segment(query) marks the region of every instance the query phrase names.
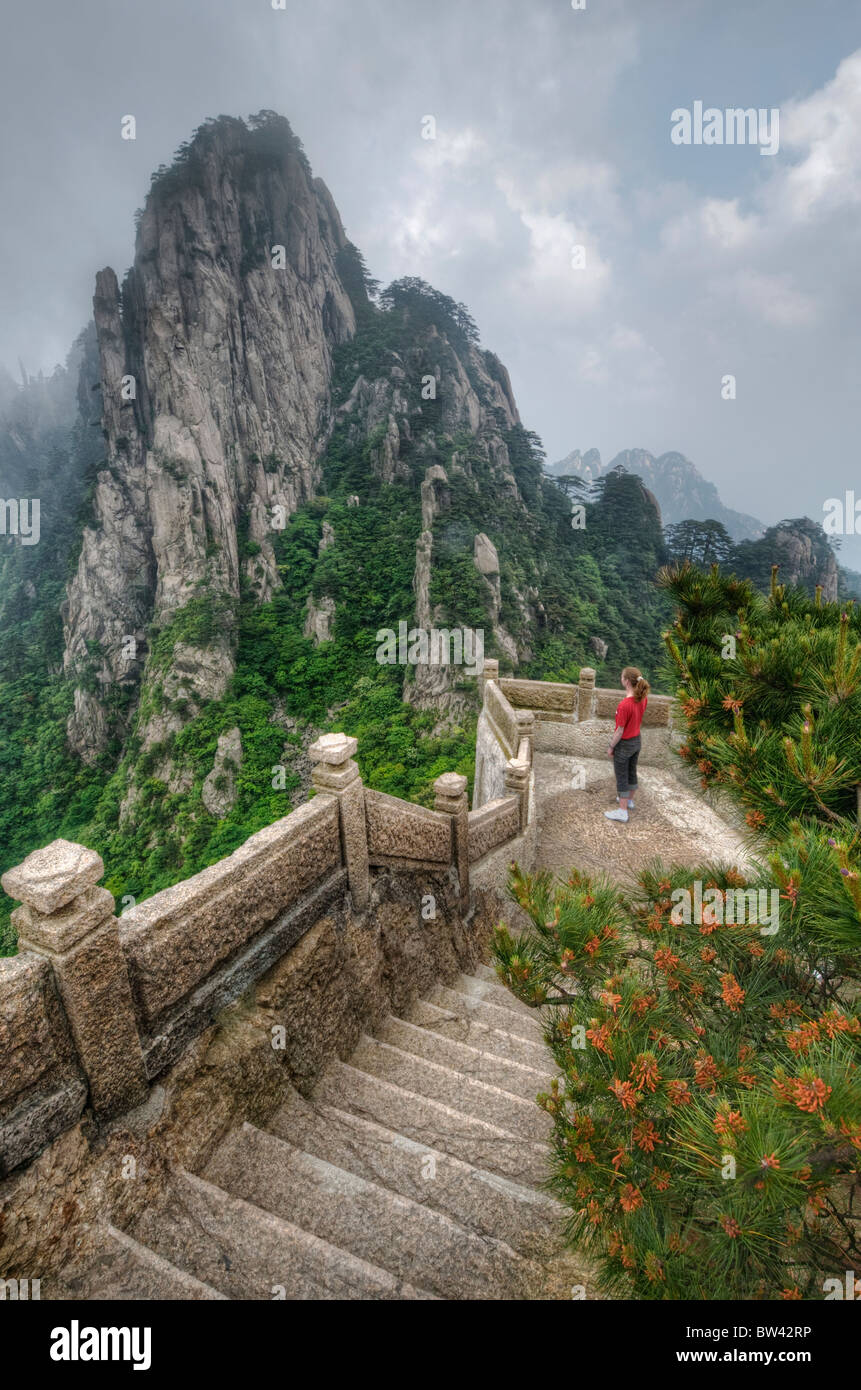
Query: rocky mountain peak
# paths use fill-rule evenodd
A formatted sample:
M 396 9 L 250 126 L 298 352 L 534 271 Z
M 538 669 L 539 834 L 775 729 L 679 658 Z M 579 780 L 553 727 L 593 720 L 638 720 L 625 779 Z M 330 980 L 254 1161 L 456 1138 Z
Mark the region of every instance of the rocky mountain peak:
M 100 690 L 112 683 L 137 683 L 149 655 L 146 628 L 189 618 L 192 604 L 204 604 L 218 631 L 203 649 L 193 630 L 184 644 L 184 699 L 193 706 L 222 693 L 232 671 L 234 612 L 243 579 L 262 601 L 279 583 L 271 541 L 273 524 L 280 526 L 319 485 L 318 460 L 331 426 L 332 351 L 356 332 L 354 309 L 338 268 L 348 244 L 334 202 L 322 181 L 313 178 L 300 144 L 283 118 L 265 112 L 247 122 L 225 117 L 204 124 L 169 167 L 157 171 L 139 221 L 135 261 L 121 288 L 110 267 L 97 275 L 94 311 L 101 368 L 105 461 L 96 478 L 93 512 L 65 609 L 65 666 L 80 679 L 68 732 L 74 749 L 90 760 L 104 748 L 109 734 Z M 151 718 L 143 742 L 158 741 L 181 721 L 170 714 Z

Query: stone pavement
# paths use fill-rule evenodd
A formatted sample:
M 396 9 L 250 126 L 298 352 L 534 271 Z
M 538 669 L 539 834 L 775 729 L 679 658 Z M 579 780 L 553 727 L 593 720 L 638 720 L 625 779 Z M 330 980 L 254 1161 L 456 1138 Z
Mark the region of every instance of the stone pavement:
M 620 883 L 630 883 L 641 869 L 658 857 L 666 863 L 694 867 L 705 862 L 730 862 L 743 867 L 748 861 L 742 836 L 671 773 L 653 766 L 640 768 L 635 810 L 627 823 L 610 822 L 603 813 L 615 807 L 615 783 L 611 761 L 535 752 L 535 777 L 538 825 L 536 866 L 566 876 L 572 867 L 594 874 L 603 873 Z M 583 769 L 586 785 L 580 790 L 572 786 L 577 769 Z

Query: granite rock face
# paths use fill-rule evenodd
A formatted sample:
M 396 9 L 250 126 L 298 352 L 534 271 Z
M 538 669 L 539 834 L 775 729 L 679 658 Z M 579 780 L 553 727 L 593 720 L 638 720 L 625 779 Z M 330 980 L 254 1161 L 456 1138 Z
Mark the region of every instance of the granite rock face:
M 521 423 L 507 371 L 495 356 L 470 342 L 458 341 L 432 324 L 416 328 L 413 346 L 403 353 L 390 352 L 386 373 L 370 381 L 360 373 L 338 411 L 338 421 L 346 427 L 346 444 L 357 449 L 367 445 L 371 470 L 383 482 L 411 482 L 421 487 L 422 529 L 417 537 L 413 585 L 415 609 L 399 616 L 410 625 L 427 630 L 444 625 L 439 607 L 430 601 L 435 559 L 435 533 L 446 532 L 455 476 L 478 495 L 480 486 L 467 450 L 450 450 L 454 437 L 470 435 L 473 454 L 482 457 L 494 474 L 494 486 L 526 509 L 518 488 L 504 434 Z M 453 666 L 422 663 L 411 669 L 403 689 L 404 699 L 420 708 L 433 708 L 455 717 L 471 700 L 456 688 L 463 683 L 463 671 Z M 526 653 L 497 624 L 499 605 L 499 580 L 488 582 L 488 623 L 515 663 Z M 451 458 L 447 468 L 439 463 L 441 453 Z M 484 538 L 489 554 L 494 543 Z M 422 382 L 420 398 L 414 387 Z
M 499 576 L 499 559 L 497 550 L 492 541 L 483 533 L 478 533 L 475 538 L 474 547 L 474 560 L 477 570 L 486 577 Z
M 488 590 L 491 617 L 494 623 L 498 620 L 501 604 L 501 592 L 498 551 L 486 533 L 477 533 L 474 542 L 474 565 L 483 578 Z M 514 658 L 516 664 L 516 647 Z
M 435 464 L 427 469 L 421 486 L 422 508 L 422 531 L 430 531 L 437 517 L 450 506 L 451 496 L 448 486 L 448 478 L 444 468 Z
M 769 528 L 763 542 L 770 545 L 772 562 L 779 565 L 779 578 L 781 583 L 801 586 L 811 591 L 819 584 L 822 588 L 823 601 L 836 602 L 838 595 L 838 566 L 836 556 L 828 544 L 823 542 L 820 528 L 805 517 L 796 521 Z
M 235 727 L 218 738 L 217 749 L 213 768 L 205 780 L 202 789 L 202 799 L 207 810 L 213 815 L 219 818 L 224 817 L 234 804 L 236 797 L 236 775 L 242 763 L 242 742 L 239 727 Z
M 96 479 L 92 524 L 87 527 L 64 613 L 65 669 L 81 678 L 68 728 L 72 748 L 89 761 L 102 752 L 110 733 L 100 687 L 151 681 L 144 631 L 153 620 L 163 626 L 195 600 L 218 606 L 217 632 L 186 643 L 185 658 L 196 703 L 218 696 L 232 669 L 235 639 L 231 617 L 244 576 L 262 601 L 279 585 L 271 542 L 274 508 L 283 520 L 314 493 L 319 481 L 318 459 L 331 427 L 330 386 L 333 348 L 353 336 L 356 318 L 336 266 L 346 238 L 328 189 L 313 176 L 284 118 L 268 116 L 248 124 L 228 117 L 206 123 L 173 168 L 156 175 L 139 224 L 135 261 L 120 291 L 113 269 L 99 272 L 94 303 L 100 360 L 106 459 Z
M 303 631 L 305 636 L 313 640 L 315 646 L 330 640 L 332 636 L 331 625 L 334 618 L 336 606 L 334 599 L 324 594 L 318 601 L 312 594 L 308 596 L 305 622 Z
M 469 489 L 479 500 L 491 474 L 494 492 L 527 513 L 506 439 L 521 422 L 505 366 L 448 318 L 409 317 L 395 347 L 374 355 L 334 353 L 352 341 L 370 302 L 357 284 L 357 262 L 328 189 L 312 172 L 286 120 L 268 111 L 246 122 L 226 116 L 204 123 L 170 167 L 158 170 L 139 220 L 135 260 L 122 285 L 109 267 L 97 274 L 94 304 L 104 458 L 95 468 L 91 514 L 63 609 L 65 671 L 76 687 L 67 733 L 73 751 L 90 763 L 134 732 L 143 753 L 158 750 L 152 774 L 174 790 L 186 790 L 189 772 L 174 761 L 169 741 L 210 702 L 225 697 L 234 673 L 240 596 L 265 603 L 282 582 L 272 542 L 294 511 L 322 494 L 322 456 L 337 425 L 339 446 L 356 452 L 373 481 L 421 489 L 422 531 L 416 538 L 415 608 L 397 617 L 426 628 L 445 625 L 431 600 L 434 566 L 449 547 L 453 489 Z M 477 544 L 487 590 L 488 628 L 514 665 L 528 658 L 533 599 L 514 593 L 524 615 L 516 639 L 500 625 L 501 585 L 494 541 L 481 534 Z M 424 666 L 408 673 L 404 698 L 451 715 L 472 701 L 458 669 Z M 304 634 L 316 644 L 332 639 L 336 603 L 324 589 L 304 596 Z M 326 520 L 319 555 L 338 544 L 336 529 Z M 136 792 L 132 781 L 122 815 L 133 812 Z

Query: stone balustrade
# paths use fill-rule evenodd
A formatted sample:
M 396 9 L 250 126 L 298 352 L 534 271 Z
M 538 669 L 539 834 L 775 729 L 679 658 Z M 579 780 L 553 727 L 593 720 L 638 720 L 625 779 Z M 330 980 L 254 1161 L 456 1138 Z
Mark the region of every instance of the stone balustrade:
M 344 868 L 337 800 L 325 798 L 311 801 L 287 817 L 256 833 L 231 855 L 190 878 L 160 892 L 126 912 L 120 921 L 120 937 L 132 981 L 139 1019 L 148 1031 L 158 1031 L 175 1006 L 257 935 L 304 898 L 317 883 Z
M 474 891 L 501 890 L 509 860 L 529 864 L 534 850 L 534 755 L 545 751 L 601 756 L 619 692 L 594 688 L 595 671 L 583 667 L 577 686 L 499 677 L 498 662 L 486 660 L 480 681 L 483 705 L 479 722 L 473 809 L 468 808 L 466 778 L 450 772 L 436 779 L 433 810 L 364 787 L 356 759 L 357 740 L 341 733 L 322 736 L 311 748 L 313 800 L 256 834 L 229 857 L 115 917 L 112 896 L 98 884 L 104 869 L 97 853 L 61 840 L 35 852 L 1 879 L 4 890 L 21 903 L 12 917 L 19 934 L 19 956 L 0 962 L 0 1033 L 4 1062 L 0 1086 L 0 1173 L 15 1170 L 88 1111 L 101 1123 L 142 1104 L 153 1081 L 165 1072 L 215 1017 L 290 954 L 323 917 L 346 898 L 354 921 L 363 922 L 374 912 L 374 885 L 379 875 L 391 874 L 423 895 L 430 884 L 452 884 L 460 912 L 469 919 Z M 652 694 L 644 723 L 644 763 L 669 744 L 672 701 Z
M 450 816 L 417 805 L 406 803 L 395 797 L 368 789 L 365 796 L 369 860 L 376 866 L 411 868 L 436 868 L 451 863 L 452 848 Z
M 580 670 L 578 685 L 504 678 L 498 681 L 500 690 L 515 710 L 531 710 L 539 722 L 582 722 L 589 719 L 614 719 L 616 707 L 623 696 L 621 689 L 595 687 L 595 670 L 585 667 Z M 650 692 L 647 706 L 642 727 L 666 727 L 670 724 L 673 701 L 671 697 Z
M 50 1138 L 78 1122 L 85 1108 L 88 1091 L 87 1079 L 77 1052 L 53 970 L 47 960 L 34 953 L 28 952 L 0 961 L 0 1167 L 0 1179 L 38 1154 Z
M 450 818 L 452 839 L 451 846 L 453 861 L 457 871 L 460 889 L 460 903 L 463 910 L 468 908 L 470 896 L 469 871 L 470 856 L 469 849 L 469 814 L 467 789 L 468 785 L 467 778 L 461 774 L 447 773 L 440 776 L 435 783 L 435 811 Z
M 500 688 L 510 704 L 516 708 L 528 709 L 540 713 L 540 717 L 549 719 L 572 715 L 578 708 L 578 687 L 570 684 L 516 679 L 512 678 L 502 678 L 499 682 Z
M 484 702 L 483 711 L 485 716 L 493 725 L 497 738 L 509 757 L 516 757 L 519 749 L 520 737 L 516 713 L 497 682 L 490 680 L 484 683 Z
M 121 946 L 113 896 L 97 884 L 105 869 L 99 854 L 64 840 L 37 851 L 2 877 L 3 890 L 23 903 L 11 916 L 18 933 L 21 956 L 43 958 L 51 967 L 82 1070 L 87 1079 L 93 1108 L 108 1117 L 141 1103 L 146 1098 L 146 1074 L 134 1014 L 127 965 Z
M 500 797 L 509 784 L 511 773 L 506 771 L 508 761 L 523 756 L 519 745 L 515 754 L 512 720 L 520 724 L 520 732 L 528 736 L 531 753 L 553 753 L 583 758 L 602 758 L 615 721 L 615 712 L 622 695 L 621 689 L 596 688 L 594 668 L 582 667 L 576 685 L 498 676 L 498 664 L 486 662 L 484 708 L 478 726 L 475 806 Z M 643 721 L 641 764 L 672 767 L 673 714 L 674 700 L 666 695 L 650 693 Z M 524 721 L 531 715 L 531 727 L 528 731 Z
M 471 861 L 478 861 L 501 845 L 512 840 L 521 832 L 521 796 L 510 795 L 490 802 L 469 814 L 468 835 L 469 857 Z
M 464 921 L 472 915 L 471 873 L 483 870 L 480 891 L 499 888 L 507 860 L 498 856 L 502 846 L 522 856 L 528 848 L 523 833 L 529 817 L 533 712 L 513 708 L 490 679 L 483 686 L 507 744 L 503 794 L 497 803 L 469 812 L 466 777 L 448 772 L 435 780 L 433 810 L 364 787 L 356 760 L 357 740 L 342 734 L 323 735 L 311 748 L 313 799 L 254 835 L 230 856 L 114 917 L 114 898 L 99 884 L 104 864 L 95 852 L 62 840 L 36 851 L 2 877 L 3 890 L 21 903 L 12 916 L 19 935 L 19 955 L 0 962 L 0 1177 L 24 1165 L 87 1112 L 100 1125 L 145 1103 L 152 1084 L 224 1010 L 280 965 L 346 901 L 351 922 L 372 924 L 376 911 L 375 886 L 381 875 L 396 876 L 418 905 L 426 894 L 453 896 Z
M 433 810 L 364 787 L 356 759 L 357 740 L 341 733 L 322 736 L 311 748 L 313 799 L 259 832 L 224 860 L 133 907 L 117 920 L 112 897 L 99 883 L 104 869 L 97 853 L 59 839 L 2 876 L 3 889 L 20 903 L 12 917 L 19 934 L 19 955 L 0 962 L 0 1176 L 20 1168 L 87 1113 L 99 1125 L 142 1105 L 153 1083 L 182 1058 L 187 1048 L 225 1009 L 286 963 L 329 920 L 347 913 L 355 931 L 374 929 L 383 879 L 404 902 L 446 898 L 460 915 L 461 925 L 446 927 L 457 941 L 468 941 L 467 924 L 487 892 L 501 894 L 511 859 L 530 867 L 535 847 L 534 756 L 547 751 L 587 755 L 593 744 L 602 754 L 619 693 L 594 688 L 595 671 L 584 667 L 577 685 L 499 678 L 498 662 L 486 660 L 480 681 L 483 702 L 478 731 L 473 809 L 468 808 L 466 777 L 448 772 L 435 781 Z M 668 749 L 672 722 L 670 699 L 651 695 L 643 739 Z

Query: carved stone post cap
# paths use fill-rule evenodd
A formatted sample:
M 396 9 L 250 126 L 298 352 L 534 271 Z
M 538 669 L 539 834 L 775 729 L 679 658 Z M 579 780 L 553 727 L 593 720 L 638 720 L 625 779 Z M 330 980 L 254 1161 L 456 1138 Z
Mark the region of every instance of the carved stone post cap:
M 524 777 L 528 775 L 530 770 L 530 764 L 526 759 L 512 758 L 507 761 L 506 771 L 516 777 L 520 776 Z
M 468 781 L 467 776 L 451 772 L 440 775 L 434 782 L 435 795 L 450 799 L 458 798 L 466 792 Z
M 517 709 L 515 712 L 515 719 L 518 726 L 529 728 L 533 726 L 535 722 L 535 716 L 534 711 L 525 709 Z
M 47 846 L 33 852 L 18 866 L 10 869 L 0 879 L 3 889 L 9 896 L 22 902 L 29 908 L 46 915 L 54 914 L 97 883 L 104 873 L 103 861 L 97 853 L 78 844 L 58 838 Z
M 485 658 L 483 664 L 483 672 L 485 679 L 494 680 L 498 680 L 499 670 L 499 663 L 498 659 Z
M 596 671 L 594 668 L 582 667 L 579 674 L 579 682 L 581 685 L 588 684 L 594 685 L 596 677 Z
M 334 766 L 338 766 L 346 762 L 356 753 L 358 746 L 358 739 L 342 733 L 333 733 L 321 736 L 309 749 L 309 754 L 312 761 Z
M 11 921 L 18 931 L 20 948 L 53 955 L 67 953 L 96 928 L 114 917 L 114 899 L 109 890 L 96 886 L 88 889 L 65 907 L 47 916 L 25 905 L 11 913 Z

